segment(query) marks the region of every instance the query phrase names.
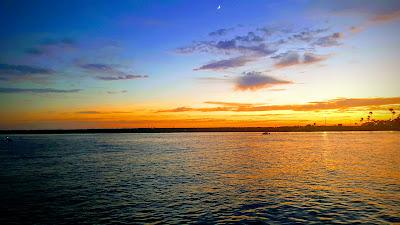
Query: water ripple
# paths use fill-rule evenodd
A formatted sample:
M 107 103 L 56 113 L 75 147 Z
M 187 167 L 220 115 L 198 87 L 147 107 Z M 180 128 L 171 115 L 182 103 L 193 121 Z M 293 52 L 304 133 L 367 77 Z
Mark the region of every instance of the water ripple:
M 114 134 L 72 135 L 27 135 L 13 136 L 14 143 L 9 145 L 0 144 L 0 209 L 2 213 L 0 224 L 24 223 L 37 224 L 305 224 L 377 224 L 400 223 L 400 132 L 341 132 L 335 133 L 275 133 L 265 136 L 255 133 L 193 133 L 171 134 Z

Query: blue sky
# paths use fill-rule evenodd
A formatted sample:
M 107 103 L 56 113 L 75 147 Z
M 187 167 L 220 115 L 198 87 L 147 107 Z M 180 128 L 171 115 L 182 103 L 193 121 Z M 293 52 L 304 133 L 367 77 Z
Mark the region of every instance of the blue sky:
M 367 102 L 377 98 L 392 99 L 391 105 L 397 106 L 399 71 L 398 59 L 400 55 L 399 35 L 400 1 L 305 1 L 246 1 L 242 0 L 172 1 L 0 1 L 0 97 L 2 108 L 8 105 L 3 112 L 4 128 L 42 128 L 46 115 L 50 117 L 43 128 L 66 127 L 65 123 L 72 121 L 77 127 L 130 126 L 148 126 L 153 125 L 168 126 L 166 121 L 180 121 L 185 127 L 185 121 L 194 120 L 202 122 L 211 120 L 222 121 L 221 117 L 235 117 L 245 113 L 240 110 L 229 110 L 230 103 L 288 106 L 335 102 L 339 99 L 361 99 Z M 245 116 L 248 120 L 277 125 L 298 123 L 300 115 L 296 107 L 285 107 L 279 110 L 250 110 Z M 371 105 L 348 104 L 330 110 L 362 111 Z M 288 120 L 277 117 L 259 118 L 264 111 L 294 116 Z M 96 112 L 89 118 L 83 118 L 79 112 Z M 128 112 L 124 115 L 105 117 L 118 111 Z M 386 105 L 375 103 L 374 107 L 386 107 L 388 101 L 382 100 Z M 115 123 L 116 118 L 123 118 L 126 124 Z M 225 102 L 217 107 L 207 102 Z M 361 112 L 352 114 L 351 118 L 357 118 Z M 236 125 L 237 120 L 233 119 L 228 123 Z

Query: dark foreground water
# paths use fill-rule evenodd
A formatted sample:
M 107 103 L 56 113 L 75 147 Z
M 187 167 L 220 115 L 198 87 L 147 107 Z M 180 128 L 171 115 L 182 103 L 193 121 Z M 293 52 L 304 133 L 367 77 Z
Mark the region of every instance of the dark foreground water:
M 274 133 L 264 136 L 259 133 L 185 133 L 163 134 L 116 134 L 28 135 L 11 136 L 15 143 L 0 145 L 0 224 L 20 223 L 27 224 L 208 224 L 240 223 L 244 224 L 323 223 L 400 223 L 400 132 L 341 132 L 337 133 Z

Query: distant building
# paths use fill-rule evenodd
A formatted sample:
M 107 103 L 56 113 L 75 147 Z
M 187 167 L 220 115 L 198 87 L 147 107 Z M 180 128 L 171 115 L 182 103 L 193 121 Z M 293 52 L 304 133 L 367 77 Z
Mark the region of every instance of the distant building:
M 339 127 L 344 126 L 342 124 L 338 124 Z

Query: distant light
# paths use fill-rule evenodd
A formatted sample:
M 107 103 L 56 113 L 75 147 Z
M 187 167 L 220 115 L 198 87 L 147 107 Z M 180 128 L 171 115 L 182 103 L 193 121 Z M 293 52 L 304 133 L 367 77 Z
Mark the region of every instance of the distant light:
M 221 9 L 221 5 L 218 5 L 217 10 L 220 10 Z

